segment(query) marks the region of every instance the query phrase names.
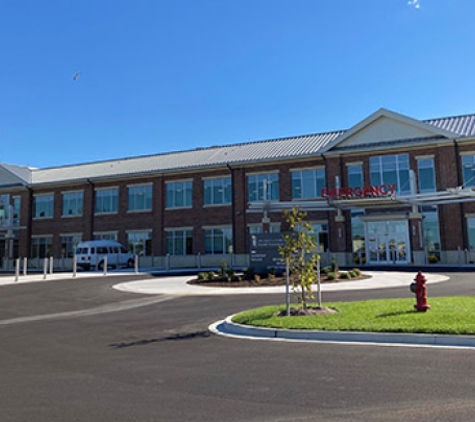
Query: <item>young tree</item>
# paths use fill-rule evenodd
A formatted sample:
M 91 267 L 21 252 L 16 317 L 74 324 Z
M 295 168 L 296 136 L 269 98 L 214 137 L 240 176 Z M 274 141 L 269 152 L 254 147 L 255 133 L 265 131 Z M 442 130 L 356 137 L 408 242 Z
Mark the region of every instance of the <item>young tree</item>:
M 312 284 L 319 280 L 315 269 L 318 264 L 319 256 L 315 252 L 317 242 L 311 226 L 309 222 L 305 220 L 307 214 L 294 206 L 290 211 L 286 210 L 283 211 L 285 218 L 291 232 L 284 235 L 285 245 L 279 248 L 280 256 L 284 261 L 289 260 L 290 277 L 293 291 L 298 295 L 298 301 L 304 310 L 306 310 L 308 301 L 314 298 L 312 290 Z

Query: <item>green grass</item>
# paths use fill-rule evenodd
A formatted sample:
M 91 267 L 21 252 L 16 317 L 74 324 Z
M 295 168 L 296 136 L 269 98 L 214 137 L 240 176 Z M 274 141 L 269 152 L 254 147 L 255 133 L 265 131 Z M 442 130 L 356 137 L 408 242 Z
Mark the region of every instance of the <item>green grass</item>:
M 337 309 L 338 313 L 314 316 L 301 316 L 279 317 L 275 315 L 280 311 L 285 309 L 285 305 L 264 307 L 243 312 L 234 316 L 232 321 L 237 323 L 262 327 L 335 331 L 386 332 L 419 333 L 462 334 L 475 335 L 475 297 L 445 297 L 443 298 L 431 298 L 427 301 L 431 307 L 427 312 L 418 312 L 414 309 L 415 299 L 396 299 L 376 300 L 357 302 L 342 302 L 324 303 L 323 306 Z

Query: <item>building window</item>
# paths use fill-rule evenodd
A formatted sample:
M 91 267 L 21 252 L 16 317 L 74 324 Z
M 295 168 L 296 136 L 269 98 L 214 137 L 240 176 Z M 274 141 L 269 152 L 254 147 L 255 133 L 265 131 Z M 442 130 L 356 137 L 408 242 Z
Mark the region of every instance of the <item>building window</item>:
M 320 252 L 324 252 L 328 250 L 328 224 L 322 223 L 311 223 L 311 226 L 312 230 L 317 242 L 317 251 Z
M 188 208 L 192 206 L 192 181 L 184 181 L 180 182 L 171 182 L 166 184 L 166 208 Z
M 296 171 L 292 171 L 292 199 L 308 199 L 321 197 L 321 192 L 326 183 L 325 178 L 325 170 L 323 169 L 313 169 Z
M 475 250 L 475 217 L 474 217 L 467 218 L 468 233 L 469 237 L 470 250 Z
M 118 188 L 112 188 L 110 189 L 104 189 L 96 190 L 96 194 L 95 211 L 96 214 L 101 214 L 118 213 Z
M 230 204 L 232 200 L 232 190 L 231 177 L 223 177 L 225 178 L 208 179 L 204 180 L 204 205 L 217 205 Z
M 62 216 L 81 216 L 83 211 L 83 192 L 73 192 L 69 193 L 63 193 L 63 199 Z
M 15 225 L 19 225 L 20 223 L 20 218 L 21 202 L 21 198 L 19 197 L 14 197 L 13 200 L 13 224 Z
M 232 231 L 231 227 L 223 227 L 219 228 L 209 228 L 204 230 L 205 250 L 205 254 L 227 254 L 233 252 L 233 246 Z
M 193 231 L 190 229 L 176 229 L 172 230 L 166 230 L 166 252 L 172 255 L 189 255 L 193 254 Z
M 347 166 L 348 180 L 348 187 L 353 188 L 360 187 L 364 185 L 363 178 L 363 169 L 362 165 L 358 164 L 351 164 Z
M 394 155 L 371 157 L 370 160 L 370 165 L 371 183 L 373 186 L 388 185 L 397 185 L 395 190 L 397 194 L 411 194 L 409 171 L 409 158 L 408 154 L 400 154 L 398 155 Z
M 355 264 L 366 264 L 365 251 L 365 226 L 363 220 L 360 218 L 364 215 L 364 211 L 351 211 L 351 231 L 352 245 L 353 259 Z
M 54 195 L 50 194 L 51 195 L 35 195 L 34 200 L 34 218 L 52 218 L 54 210 Z
M 128 211 L 148 211 L 152 210 L 152 185 L 143 185 L 139 186 L 130 186 L 128 189 Z
M 34 258 L 47 258 L 52 256 L 52 236 L 39 236 L 32 238 L 32 242 L 31 257 Z
M 135 231 L 133 232 L 128 232 L 127 237 L 128 251 L 136 255 L 143 256 L 152 256 L 152 231 Z
M 463 156 L 462 156 L 463 178 L 464 182 L 464 186 L 469 187 L 474 187 L 475 185 L 475 155 L 465 155 Z
M 255 234 L 262 234 L 263 232 L 263 225 L 259 223 L 257 224 L 249 224 L 248 227 L 248 232 L 250 235 Z M 269 226 L 269 233 L 280 233 L 280 229 L 281 227 L 280 223 L 271 223 Z
M 61 257 L 66 258 L 73 258 L 74 256 L 74 252 L 78 243 L 81 242 L 81 236 L 82 235 L 79 234 L 75 235 L 69 235 L 61 236 Z
M 438 214 L 437 207 L 422 207 L 423 227 L 423 233 L 424 241 L 429 260 L 429 262 L 438 262 L 440 259 L 440 251 L 441 247 L 440 242 L 440 235 Z M 472 241 L 469 242 L 472 244 Z
M 270 200 L 279 200 L 279 181 L 277 173 L 272 173 L 268 174 L 264 174 L 248 175 L 248 199 L 250 202 Z
M 9 223 L 9 213 L 10 201 L 10 197 L 9 193 L 4 195 L 0 195 L 0 225 L 7 224 Z
M 118 236 L 117 232 L 95 232 L 94 235 L 94 240 L 107 240 L 118 241 Z
M 418 166 L 418 171 L 419 193 L 433 192 L 437 191 L 436 190 L 435 175 L 434 166 L 434 162 L 433 158 L 422 158 L 417 160 Z

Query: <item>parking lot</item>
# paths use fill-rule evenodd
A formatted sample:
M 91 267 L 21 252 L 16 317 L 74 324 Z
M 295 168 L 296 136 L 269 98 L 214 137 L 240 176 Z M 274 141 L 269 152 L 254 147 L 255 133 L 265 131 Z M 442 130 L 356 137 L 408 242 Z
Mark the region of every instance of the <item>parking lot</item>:
M 210 324 L 240 310 L 284 301 L 280 294 L 174 296 L 163 294 L 149 295 L 118 291 L 113 286 L 124 281 L 124 276 L 97 276 L 0 286 L 0 369 L 2 376 L 0 403 L 3 421 L 305 421 L 333 420 L 342 421 L 399 421 L 404 420 L 435 421 L 471 420 L 475 412 L 473 393 L 474 352 L 469 350 L 387 347 L 323 344 L 282 343 L 229 339 L 213 335 L 207 330 Z M 429 286 L 429 296 L 474 295 L 473 273 L 450 273 L 450 280 Z M 360 300 L 387 297 L 411 297 L 407 286 L 388 289 L 326 292 L 323 300 Z M 129 273 L 126 280 L 156 280 L 152 276 Z

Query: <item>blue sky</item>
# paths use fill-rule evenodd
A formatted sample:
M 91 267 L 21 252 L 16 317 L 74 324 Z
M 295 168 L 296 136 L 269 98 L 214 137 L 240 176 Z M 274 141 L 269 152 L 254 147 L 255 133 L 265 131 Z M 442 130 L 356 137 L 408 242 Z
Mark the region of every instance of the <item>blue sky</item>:
M 345 129 L 349 128 L 381 107 L 420 119 L 475 113 L 475 32 L 473 28 L 475 1 L 466 0 L 88 0 L 0 0 L 0 162 L 37 167 L 46 167 L 165 152 Z

